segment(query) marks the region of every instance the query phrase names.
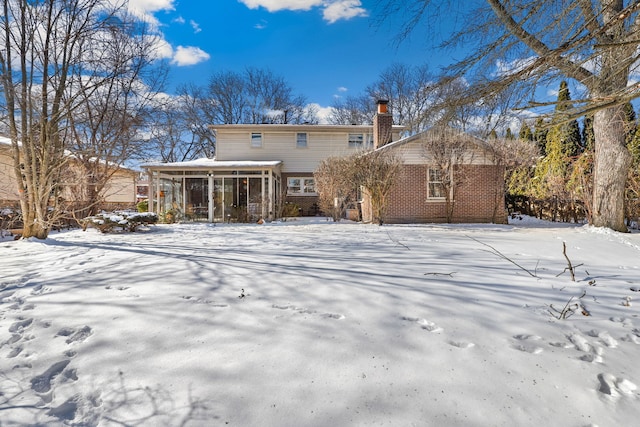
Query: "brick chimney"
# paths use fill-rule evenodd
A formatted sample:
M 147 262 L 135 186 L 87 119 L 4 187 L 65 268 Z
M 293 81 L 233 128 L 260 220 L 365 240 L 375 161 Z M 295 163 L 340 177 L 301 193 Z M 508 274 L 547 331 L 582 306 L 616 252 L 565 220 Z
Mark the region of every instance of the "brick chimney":
M 374 150 L 392 141 L 392 124 L 393 126 L 392 114 L 388 112 L 388 100 L 381 99 L 377 101 L 377 111 L 373 119 L 373 142 Z

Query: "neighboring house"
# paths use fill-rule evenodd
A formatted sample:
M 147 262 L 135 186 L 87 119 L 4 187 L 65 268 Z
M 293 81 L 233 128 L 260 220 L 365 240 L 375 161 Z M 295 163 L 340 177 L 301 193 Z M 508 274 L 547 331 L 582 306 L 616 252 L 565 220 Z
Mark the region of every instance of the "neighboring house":
M 0 137 L 0 208 L 6 206 L 13 206 L 18 199 L 17 191 L 17 187 L 13 165 L 10 142 L 8 139 Z
M 149 174 L 149 209 L 160 214 L 172 211 L 187 219 L 209 221 L 252 221 L 262 218 L 272 219 L 281 217 L 287 206 L 298 206 L 300 215 L 311 216 L 318 213 L 318 203 L 313 174 L 321 161 L 332 156 L 344 156 L 363 150 L 396 150 L 403 158 L 403 167 L 390 202 L 386 222 L 436 222 L 445 220 L 443 198 L 428 195 L 429 181 L 429 157 L 418 154 L 422 134 L 399 140 L 404 127 L 392 125 L 392 115 L 386 111 L 387 101 L 380 101 L 372 125 L 335 125 L 243 124 L 210 126 L 216 133 L 216 158 L 172 163 L 149 163 L 142 166 Z M 473 181 L 459 188 L 455 199 L 454 221 L 503 222 L 500 218 L 504 216 L 504 202 L 495 202 L 503 199 L 502 184 L 495 179 L 499 169 L 492 164 L 489 154 L 478 139 L 472 162 L 462 167 L 477 175 Z M 372 221 L 366 197 L 362 205 L 363 220 Z
M 139 173 L 127 168 L 119 167 L 113 173 L 102 192 L 101 196 L 103 201 L 100 207 L 106 209 L 112 209 L 117 208 L 122 209 L 135 207 L 136 199 L 136 183 Z M 18 187 L 13 167 L 13 158 L 11 150 L 11 141 L 5 137 L 0 137 L 0 207 L 6 206 L 17 207 L 19 203 Z M 73 203 L 79 198 L 80 190 L 85 182 L 80 166 L 75 164 L 76 160 L 70 155 L 68 165 L 70 171 L 75 171 L 62 183 L 65 187 L 61 195 L 63 200 Z

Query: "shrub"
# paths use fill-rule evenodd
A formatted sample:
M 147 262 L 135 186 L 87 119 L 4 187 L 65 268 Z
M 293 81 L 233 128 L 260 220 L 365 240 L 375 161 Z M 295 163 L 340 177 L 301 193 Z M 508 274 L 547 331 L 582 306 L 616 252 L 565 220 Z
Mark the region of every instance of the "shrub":
M 149 203 L 148 200 L 144 200 L 137 203 L 136 207 L 138 212 L 142 213 L 143 212 L 148 212 Z
M 158 223 L 159 218 L 156 213 L 145 212 L 144 213 L 124 211 L 122 212 L 110 212 L 112 213 L 103 212 L 94 216 L 87 217 L 82 220 L 83 230 L 90 226 L 98 229 L 104 233 L 113 232 L 117 230 L 124 231 L 135 232 L 140 225 L 146 226 Z
M 282 214 L 283 217 L 295 217 L 299 216 L 300 209 L 298 205 L 294 203 L 285 203 Z

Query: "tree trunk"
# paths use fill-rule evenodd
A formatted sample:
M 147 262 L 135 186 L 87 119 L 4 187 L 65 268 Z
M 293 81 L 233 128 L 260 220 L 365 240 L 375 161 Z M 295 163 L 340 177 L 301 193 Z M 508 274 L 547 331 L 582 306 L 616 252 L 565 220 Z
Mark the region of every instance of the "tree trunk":
M 594 114 L 593 127 L 596 142 L 595 150 L 593 188 L 592 225 L 599 227 L 607 227 L 617 231 L 628 232 L 624 219 L 625 186 L 628 170 L 631 164 L 631 157 L 625 145 L 625 136 L 623 106 L 621 105 L 600 110 Z

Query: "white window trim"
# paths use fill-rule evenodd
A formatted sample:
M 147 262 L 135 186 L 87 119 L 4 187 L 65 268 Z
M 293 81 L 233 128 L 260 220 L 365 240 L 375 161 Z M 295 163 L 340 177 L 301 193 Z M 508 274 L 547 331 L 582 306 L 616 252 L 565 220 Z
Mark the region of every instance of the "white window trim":
M 292 176 L 287 178 L 287 196 L 317 196 L 317 192 L 305 192 L 305 180 L 313 180 L 314 184 L 314 190 L 315 188 L 315 181 L 314 177 L 308 177 L 310 176 L 302 177 L 296 176 Z M 300 180 L 300 191 L 293 191 L 289 184 L 292 179 L 296 179 Z
M 432 182 L 430 178 L 431 178 L 431 171 L 434 170 L 439 170 L 439 168 L 432 167 L 428 167 L 427 170 L 427 186 L 426 190 L 427 194 L 427 201 L 433 201 L 438 202 L 445 201 L 447 197 L 443 196 L 431 196 L 430 191 L 430 185 Z M 433 183 L 441 183 L 442 185 L 442 180 L 438 181 L 433 181 Z M 444 192 L 444 187 L 443 190 Z
M 250 144 L 251 148 L 262 148 L 263 146 L 263 134 L 260 132 L 252 132 L 250 136 Z M 259 141 L 259 145 L 254 142 Z
M 366 134 L 364 133 L 360 133 L 352 132 L 354 133 L 349 133 L 347 137 L 347 143 L 348 147 L 353 149 L 364 148 L 366 143 Z M 352 142 L 352 136 L 359 136 L 360 142 L 356 144 Z
M 296 148 L 303 149 L 309 148 L 308 147 L 308 133 L 306 132 L 297 132 L 296 135 Z M 300 145 L 299 135 L 304 135 L 304 145 Z
M 348 148 L 353 149 L 373 149 L 373 134 L 364 132 L 350 132 L 347 137 L 347 142 Z M 352 144 L 351 136 L 353 135 L 361 136 L 361 142 L 357 144 Z

